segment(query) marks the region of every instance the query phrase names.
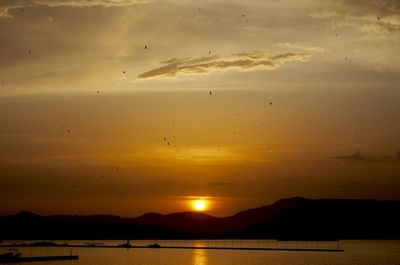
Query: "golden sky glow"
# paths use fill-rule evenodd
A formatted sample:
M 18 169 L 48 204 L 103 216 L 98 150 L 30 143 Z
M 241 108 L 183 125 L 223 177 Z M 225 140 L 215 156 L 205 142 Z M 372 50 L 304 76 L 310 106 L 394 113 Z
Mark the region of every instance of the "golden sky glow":
M 145 0 L 72 1 L 52 0 L 0 1 L 0 214 L 26 210 L 42 213 L 110 213 L 132 217 L 149 211 L 168 212 L 193 210 L 193 200 L 205 198 L 205 212 L 222 216 L 247 208 L 272 202 L 283 197 L 301 196 L 310 197 L 400 199 L 398 192 L 400 169 L 400 60 L 400 5 L 398 1 L 364 0 L 278 0 L 221 1 Z

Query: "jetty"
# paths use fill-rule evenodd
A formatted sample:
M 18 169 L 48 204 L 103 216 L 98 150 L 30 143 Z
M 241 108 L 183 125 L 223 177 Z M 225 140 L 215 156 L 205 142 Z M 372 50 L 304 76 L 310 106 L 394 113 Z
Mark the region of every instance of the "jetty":
M 76 255 L 69 255 L 65 256 L 35 256 L 31 257 L 15 256 L 2 258 L 0 255 L 0 263 L 11 263 L 30 262 L 48 261 L 52 261 L 71 260 L 78 260 L 80 256 Z
M 101 243 L 71 244 L 47 244 L 46 247 L 77 248 L 108 248 L 131 249 L 189 249 L 219 250 L 235 250 L 258 251 L 285 251 L 308 252 L 344 252 L 344 249 L 340 248 L 339 243 L 334 247 L 317 247 L 315 246 L 311 247 L 300 246 L 296 247 L 287 245 L 283 246 L 256 246 L 252 245 L 244 246 L 236 246 L 227 244 L 223 245 L 217 245 L 210 242 L 200 246 L 185 244 L 187 245 L 178 244 L 174 245 L 159 244 L 155 243 L 146 245 L 133 245 L 128 241 L 122 244 L 116 245 L 110 245 Z M 8 245 L 15 247 L 38 247 L 38 244 L 20 244 L 18 245 Z

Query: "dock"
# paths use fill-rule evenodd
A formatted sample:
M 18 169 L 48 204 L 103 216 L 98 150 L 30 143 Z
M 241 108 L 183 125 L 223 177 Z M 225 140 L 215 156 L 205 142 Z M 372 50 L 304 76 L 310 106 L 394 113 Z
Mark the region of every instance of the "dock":
M 48 261 L 52 261 L 71 260 L 78 260 L 80 256 L 76 255 L 68 255 L 66 256 L 36 256 L 30 257 L 13 257 L 6 259 L 0 259 L 0 263 L 12 263 L 29 262 Z
M 7 245 L 7 247 L 15 247 L 19 248 L 30 247 L 49 247 L 53 248 L 57 247 L 62 248 L 96 248 L 100 249 L 104 248 L 125 249 L 183 249 L 194 250 L 198 249 L 209 250 L 231 250 L 235 251 L 239 250 L 252 251 L 284 251 L 307 252 L 344 252 L 337 241 L 336 245 L 331 247 L 317 246 L 302 245 L 290 246 L 289 244 L 272 246 L 273 245 L 268 246 L 257 244 L 242 245 L 236 246 L 232 243 L 232 244 L 225 243 L 221 244 L 215 243 L 215 241 L 207 241 L 200 245 L 192 244 L 185 242 L 184 244 L 177 242 L 170 244 L 163 244 L 159 241 L 154 241 L 159 243 L 155 243 L 143 245 L 130 244 L 129 239 L 126 243 L 115 245 L 93 242 L 82 244 L 66 244 L 68 243 L 59 244 L 50 241 L 39 242 L 28 244 L 25 243 L 21 244 L 17 244 Z M 59 260 L 67 259 L 77 259 L 70 256 L 62 256 L 57 259 Z M 46 260 L 55 260 L 51 257 L 42 257 Z
M 264 251 L 290 251 L 311 252 L 344 252 L 344 249 L 338 249 L 334 248 L 330 249 L 310 248 L 269 248 L 255 247 L 257 248 L 251 247 L 209 247 L 203 246 L 205 247 L 185 246 L 160 246 L 159 249 L 203 249 L 208 250 L 206 249 L 213 250 L 235 250 Z M 143 246 L 133 246 L 129 248 L 151 248 L 153 247 Z
M 65 245 L 47 246 L 50 247 L 75 248 L 96 248 L 100 249 L 103 248 L 126 249 L 188 249 L 221 250 L 235 250 L 258 251 L 285 251 L 308 252 L 344 252 L 344 249 L 340 248 L 310 248 L 272 247 L 246 247 L 214 246 L 157 246 L 157 247 L 145 245 L 132 245 L 128 246 L 126 245 L 122 246 L 114 245 L 75 245 Z M 58 257 L 37 257 L 39 258 L 43 258 L 43 260 L 63 260 L 78 259 L 77 256 L 64 256 L 60 256 Z M 39 247 L 37 246 L 18 246 L 21 247 Z M 36 261 L 35 259 L 31 261 Z

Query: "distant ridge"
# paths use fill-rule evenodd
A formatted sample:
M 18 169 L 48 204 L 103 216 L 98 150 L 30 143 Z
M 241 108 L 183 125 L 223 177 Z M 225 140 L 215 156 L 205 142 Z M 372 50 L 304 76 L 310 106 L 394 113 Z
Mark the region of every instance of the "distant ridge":
M 355 200 L 349 199 L 308 199 L 300 197 L 282 199 L 272 204 L 246 210 L 228 217 L 220 218 L 197 212 L 186 212 L 166 214 L 154 213 L 148 213 L 135 218 L 125 218 L 113 215 L 90 215 L 86 216 L 72 215 L 64 215 L 42 216 L 27 211 L 23 211 L 17 214 L 0 217 L 0 239 L 131 239 L 176 238 L 188 239 L 193 238 L 268 238 L 286 240 L 319 240 L 342 239 L 400 239 L 400 201 Z

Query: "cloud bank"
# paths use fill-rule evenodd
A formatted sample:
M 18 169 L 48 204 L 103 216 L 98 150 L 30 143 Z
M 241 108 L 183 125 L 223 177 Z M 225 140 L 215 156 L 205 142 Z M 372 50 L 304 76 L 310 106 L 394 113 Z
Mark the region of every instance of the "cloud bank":
M 35 6 L 60 7 L 82 7 L 103 6 L 107 7 L 116 6 L 127 6 L 136 4 L 140 4 L 148 2 L 148 0 L 4 0 L 0 0 L 0 18 L 13 18 L 13 15 L 8 12 L 13 9 L 32 7 Z
M 262 53 L 255 52 L 251 53 L 239 53 L 224 57 L 214 56 L 195 58 L 187 58 L 181 59 L 175 58 L 162 62 L 163 66 L 151 70 L 138 75 L 137 79 L 144 79 L 160 77 L 172 77 L 182 75 L 203 74 L 231 69 L 236 69 L 242 71 L 250 71 L 260 69 L 272 70 L 279 67 L 286 62 L 297 61 L 301 62 L 307 60 L 310 55 L 307 53 L 288 53 L 272 56 Z

